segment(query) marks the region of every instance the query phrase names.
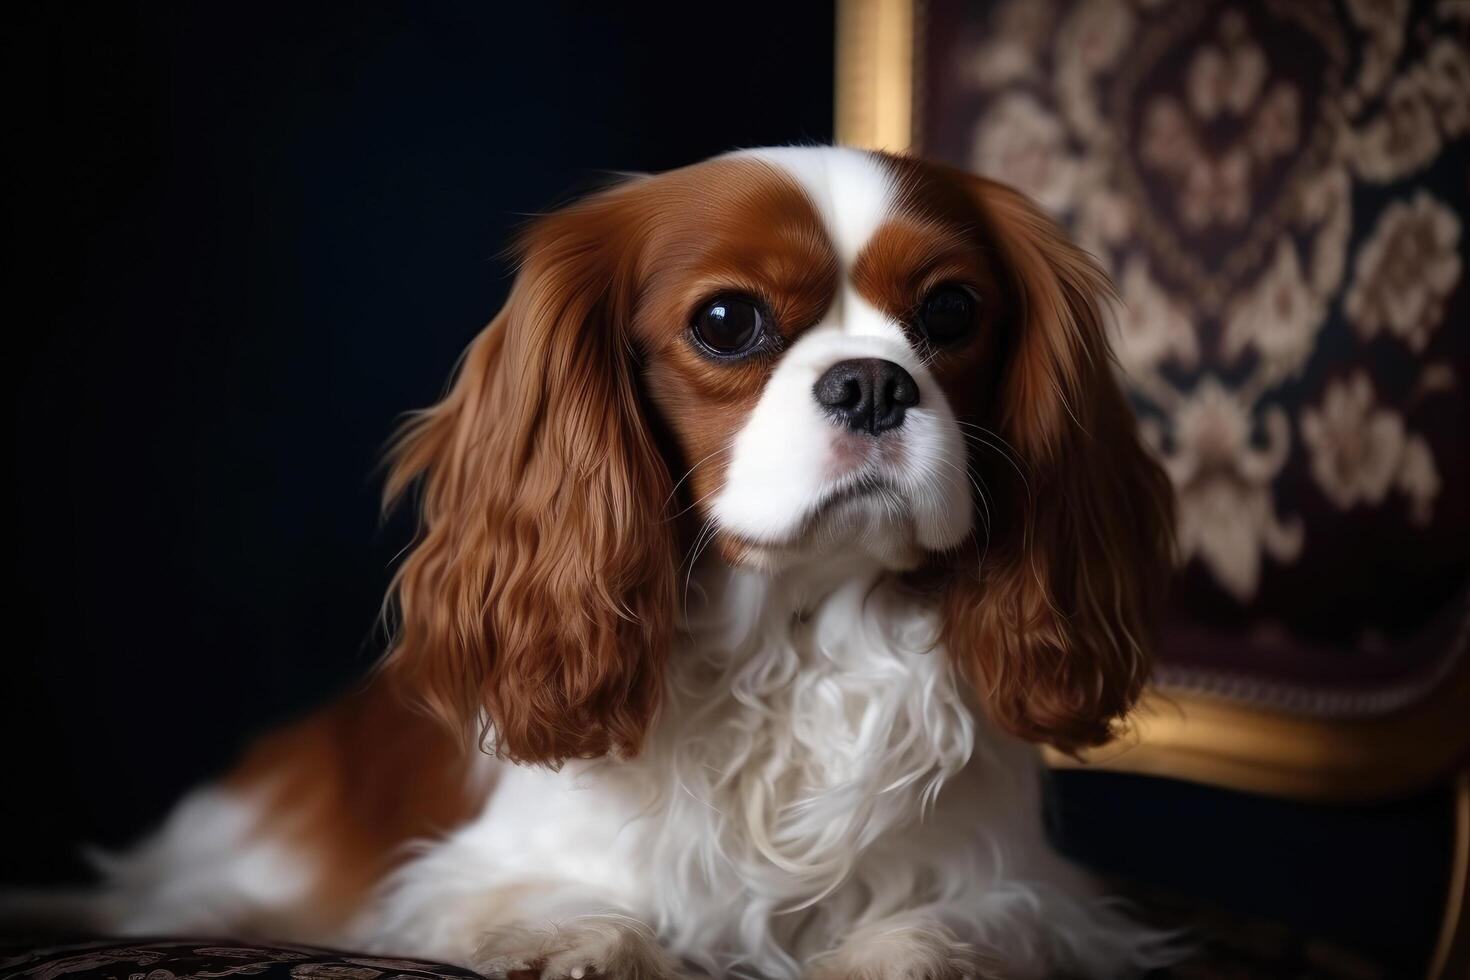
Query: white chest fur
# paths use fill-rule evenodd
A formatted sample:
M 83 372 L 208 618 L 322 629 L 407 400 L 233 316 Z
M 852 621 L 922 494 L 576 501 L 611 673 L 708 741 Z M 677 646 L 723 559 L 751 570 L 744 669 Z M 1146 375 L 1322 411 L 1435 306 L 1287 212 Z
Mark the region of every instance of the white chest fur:
M 670 950 L 716 973 L 751 972 L 777 977 L 799 975 L 801 962 L 831 947 L 855 926 L 916 907 L 985 901 L 987 885 L 1025 865 L 1039 842 L 1034 754 L 985 728 L 968 702 L 935 638 L 933 613 L 871 567 L 849 567 L 774 578 L 716 568 L 703 571 L 691 589 L 689 618 L 671 661 L 663 709 L 643 753 L 636 760 L 571 763 L 560 771 L 508 767 L 483 815 L 406 869 L 391 902 L 409 911 L 419 882 L 459 882 L 461 895 L 506 884 L 525 908 L 523 884 L 562 890 L 562 897 L 526 912 L 559 915 L 615 906 L 650 923 Z M 445 924 L 443 936 L 414 938 L 419 947 L 455 946 L 464 939 Z
M 653 811 L 653 884 L 659 896 L 679 896 L 657 904 L 659 930 L 680 950 L 766 949 L 771 959 L 826 942 L 821 920 L 842 904 L 881 902 L 889 882 L 863 879 L 872 852 L 892 845 L 895 832 L 919 823 L 944 784 L 964 767 L 974 747 L 974 716 L 959 695 L 944 657 L 935 652 L 933 619 L 873 573 L 835 579 L 819 575 L 769 579 L 734 574 L 706 583 L 707 599 L 696 613 L 670 673 L 667 711 L 651 750 L 633 766 L 664 798 Z

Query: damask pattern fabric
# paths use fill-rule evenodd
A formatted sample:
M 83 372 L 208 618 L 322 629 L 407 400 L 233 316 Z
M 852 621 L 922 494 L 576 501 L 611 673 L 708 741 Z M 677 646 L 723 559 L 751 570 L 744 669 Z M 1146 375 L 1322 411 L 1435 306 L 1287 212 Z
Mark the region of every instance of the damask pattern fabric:
M 1030 0 L 977 4 L 935 1 L 920 6 L 917 109 L 920 151 L 1022 187 L 1063 222 L 1111 273 L 1120 293 L 1115 347 L 1145 430 L 1178 489 L 1181 562 L 1163 679 L 1327 713 L 1390 710 L 1430 687 L 1465 640 L 1465 589 L 1470 562 L 1470 455 L 1466 451 L 1470 328 L 1470 4 L 1453 0 L 1258 0 Z
M 34 943 L 0 938 L 0 980 L 218 980 L 229 976 L 259 980 L 479 980 L 480 975 L 451 965 L 353 954 L 307 947 L 197 939 L 91 939 Z M 1378 980 L 1389 975 L 1376 962 L 1334 945 L 1298 937 L 1278 926 L 1154 897 L 1150 911 L 1160 926 L 1188 929 L 1194 951 L 1183 963 L 1154 975 L 1150 980 L 1231 980 L 1248 977 L 1258 980 Z
M 188 978 L 244 977 L 289 980 L 477 980 L 479 974 L 449 965 L 335 952 L 311 947 L 256 944 L 195 939 L 104 939 L 34 942 L 0 939 L 0 980 L 182 980 Z

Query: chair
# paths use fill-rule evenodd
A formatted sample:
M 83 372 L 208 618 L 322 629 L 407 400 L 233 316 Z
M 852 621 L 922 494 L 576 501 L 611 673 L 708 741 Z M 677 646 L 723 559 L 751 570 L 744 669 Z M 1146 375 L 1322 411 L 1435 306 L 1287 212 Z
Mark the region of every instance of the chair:
M 1076 760 L 1053 756 L 1057 766 L 1093 766 L 1324 803 L 1384 799 L 1454 780 L 1454 854 L 1432 977 L 1470 976 L 1470 720 L 1470 453 L 1466 452 L 1470 373 L 1470 15 L 1448 3 L 1268 2 L 841 0 L 838 13 L 837 138 L 849 144 L 915 152 L 1019 185 L 1057 217 L 1112 274 L 1120 295 L 1115 348 L 1143 427 L 1178 489 L 1180 566 L 1155 679 L 1125 738 Z

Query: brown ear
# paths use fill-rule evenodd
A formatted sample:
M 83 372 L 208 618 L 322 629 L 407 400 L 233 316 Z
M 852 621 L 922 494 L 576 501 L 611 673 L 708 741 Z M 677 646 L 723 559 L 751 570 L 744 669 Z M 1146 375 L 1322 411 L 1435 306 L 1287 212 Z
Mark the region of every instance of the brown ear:
M 636 753 L 659 702 L 661 670 L 671 638 L 676 557 L 673 530 L 659 512 L 671 489 L 667 470 L 644 423 L 627 327 L 633 252 L 624 186 L 539 220 L 521 242 L 522 267 L 503 312 L 471 344 L 446 399 L 409 422 L 391 453 L 390 499 L 419 482 L 422 534 L 392 584 L 400 622 L 397 642 L 386 665 L 436 712 L 464 731 L 477 726 L 482 743 L 511 760 L 556 765 L 567 758 Z
M 1147 675 L 1172 554 L 1172 494 L 1166 475 L 1141 445 L 1131 410 L 1117 384 L 1102 314 L 1111 289 L 1103 272 L 1026 198 L 1002 185 L 974 179 L 972 186 L 990 236 L 1011 273 L 1013 288 L 1003 375 L 986 423 L 998 430 L 1018 458 L 1008 463 L 988 452 L 975 463 L 999 500 L 982 563 L 952 576 L 946 597 L 945 642 L 981 692 L 993 720 L 1016 735 L 1071 751 L 1107 740 L 1115 721 L 1132 706 Z

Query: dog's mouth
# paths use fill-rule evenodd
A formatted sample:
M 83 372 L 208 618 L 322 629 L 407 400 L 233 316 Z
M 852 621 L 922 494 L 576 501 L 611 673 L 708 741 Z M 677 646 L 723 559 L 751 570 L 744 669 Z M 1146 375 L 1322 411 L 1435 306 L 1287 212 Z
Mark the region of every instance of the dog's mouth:
M 825 494 L 809 507 L 790 532 L 778 538 L 759 538 L 725 529 L 721 532 L 731 540 L 748 547 L 785 549 L 802 547 L 831 534 L 844 511 L 868 504 L 876 512 L 895 519 L 909 515 L 910 505 L 896 484 L 881 475 L 867 474 L 846 480 Z
M 837 486 L 810 508 L 791 532 L 779 539 L 760 540 L 723 529 L 717 536 L 722 553 L 730 564 L 773 572 L 793 564 L 844 554 L 881 556 L 884 563 L 896 568 L 913 566 L 920 555 L 914 540 L 914 513 L 910 502 L 895 483 L 880 477 L 866 477 Z
M 881 502 L 893 513 L 907 512 L 907 504 L 896 485 L 884 477 L 872 475 L 866 475 L 844 483 L 821 499 L 803 518 L 802 527 L 806 528 L 852 504 L 867 501 Z

